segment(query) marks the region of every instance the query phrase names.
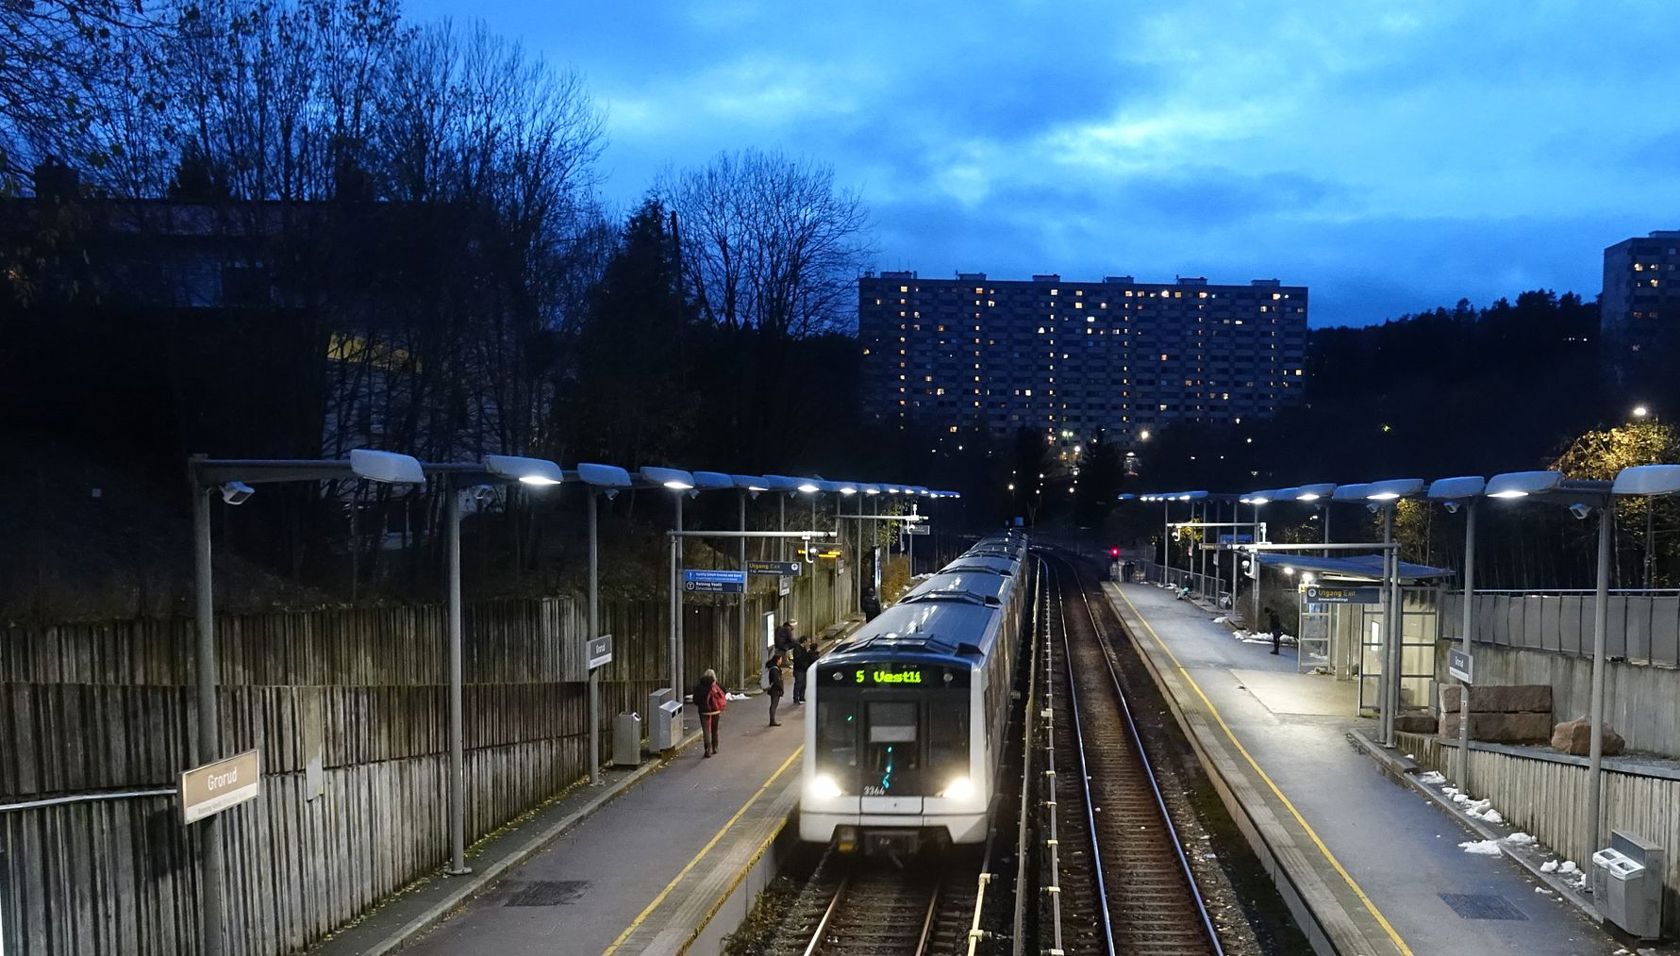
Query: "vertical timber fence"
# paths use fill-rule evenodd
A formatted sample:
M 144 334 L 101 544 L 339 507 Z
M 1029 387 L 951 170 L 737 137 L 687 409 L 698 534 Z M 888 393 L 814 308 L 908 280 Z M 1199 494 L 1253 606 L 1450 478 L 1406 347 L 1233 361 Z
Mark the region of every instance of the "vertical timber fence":
M 262 796 L 224 812 L 228 954 L 263 956 L 300 951 L 447 861 L 447 666 L 445 608 L 422 605 L 381 608 L 332 608 L 219 617 L 217 634 L 224 755 L 257 748 L 263 765 Z M 0 952 L 10 956 L 197 953 L 198 831 L 182 824 L 175 783 L 190 763 L 196 715 L 192 625 L 189 618 L 0 628 Z M 566 597 L 469 603 L 465 617 L 467 834 L 474 841 L 587 777 L 587 688 L 581 645 L 586 626 L 583 602 Z M 667 604 L 655 599 L 602 605 L 603 630 L 616 636 L 615 660 L 602 671 L 603 714 L 644 710 L 648 692 L 669 682 Z M 773 587 L 748 595 L 748 635 L 736 641 L 736 603 L 685 606 L 686 685 L 708 666 L 726 679 L 757 672 L 762 614 L 778 607 Z M 847 578 L 819 568 L 794 585 L 802 623 L 818 627 L 853 610 Z

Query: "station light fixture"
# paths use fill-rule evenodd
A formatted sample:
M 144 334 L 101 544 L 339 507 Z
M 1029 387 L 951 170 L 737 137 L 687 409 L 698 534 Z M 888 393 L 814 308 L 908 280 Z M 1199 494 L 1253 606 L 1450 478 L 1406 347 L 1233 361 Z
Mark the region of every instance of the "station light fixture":
M 642 467 L 639 471 L 639 476 L 650 483 L 675 491 L 683 491 L 692 490 L 695 486 L 693 476 L 688 472 L 676 469 L 659 467 Z
M 1550 493 L 1559 490 L 1565 477 L 1558 471 L 1525 471 L 1499 474 L 1489 479 L 1485 487 L 1486 497 L 1509 500 Z
M 500 455 L 485 455 L 482 460 L 486 472 L 497 478 L 533 486 L 551 486 L 561 484 L 564 480 L 564 474 L 559 465 L 546 459 Z

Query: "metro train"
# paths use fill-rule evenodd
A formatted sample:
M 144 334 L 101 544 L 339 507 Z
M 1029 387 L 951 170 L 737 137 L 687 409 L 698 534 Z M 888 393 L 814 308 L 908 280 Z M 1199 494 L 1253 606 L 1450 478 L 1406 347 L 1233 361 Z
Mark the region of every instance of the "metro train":
M 1025 536 L 1014 532 L 984 539 L 907 594 L 808 669 L 805 741 L 799 831 L 802 841 L 834 844 L 842 852 L 892 854 L 983 842 L 1004 744 L 1015 663 L 1027 618 L 1032 570 Z

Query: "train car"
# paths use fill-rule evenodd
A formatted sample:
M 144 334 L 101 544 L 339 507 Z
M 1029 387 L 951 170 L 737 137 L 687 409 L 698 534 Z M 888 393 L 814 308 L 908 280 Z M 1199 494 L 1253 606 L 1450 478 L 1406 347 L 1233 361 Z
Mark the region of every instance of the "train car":
M 1027 613 L 1029 569 L 1025 537 L 1011 535 L 985 541 L 919 585 L 831 653 L 815 662 L 808 673 L 800 837 L 871 855 L 983 842 L 1004 742 L 1015 661 Z

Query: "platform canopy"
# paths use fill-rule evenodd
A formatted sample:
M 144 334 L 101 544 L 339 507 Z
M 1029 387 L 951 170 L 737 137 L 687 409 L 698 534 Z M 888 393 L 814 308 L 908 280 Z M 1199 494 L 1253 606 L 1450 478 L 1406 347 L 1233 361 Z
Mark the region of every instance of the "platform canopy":
M 1383 560 L 1380 554 L 1360 555 L 1345 557 L 1325 557 L 1312 555 L 1259 552 L 1257 556 L 1263 567 L 1278 569 L 1286 567 L 1299 571 L 1311 572 L 1326 580 L 1378 583 L 1383 580 Z M 1409 585 L 1440 580 L 1456 576 L 1456 571 L 1405 562 L 1400 562 L 1399 569 L 1400 583 Z

